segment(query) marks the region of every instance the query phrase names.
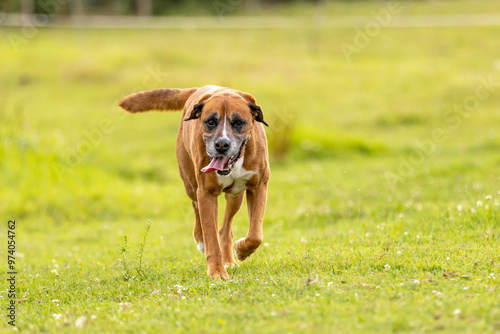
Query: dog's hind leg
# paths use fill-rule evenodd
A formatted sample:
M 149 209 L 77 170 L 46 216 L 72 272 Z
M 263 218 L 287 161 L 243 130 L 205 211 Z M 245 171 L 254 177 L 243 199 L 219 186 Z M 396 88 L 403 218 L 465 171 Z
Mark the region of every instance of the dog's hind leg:
M 205 247 L 203 238 L 203 234 L 202 230 L 200 217 L 199 212 L 198 205 L 196 201 L 192 201 L 193 209 L 194 207 L 195 218 L 195 222 L 193 230 L 193 236 L 198 249 L 203 255 L 205 252 Z
M 235 215 L 239 210 L 242 204 L 244 197 L 244 192 L 242 192 L 235 196 L 226 193 L 225 196 L 226 202 L 226 206 L 223 221 L 218 232 L 221 246 L 223 265 L 226 266 L 231 266 L 235 264 L 232 250 L 233 236 L 232 227 L 233 219 Z

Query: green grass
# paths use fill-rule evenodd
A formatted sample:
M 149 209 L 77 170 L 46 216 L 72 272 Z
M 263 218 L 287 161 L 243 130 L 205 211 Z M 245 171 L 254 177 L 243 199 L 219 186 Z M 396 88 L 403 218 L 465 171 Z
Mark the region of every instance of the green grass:
M 17 326 L 22 332 L 169 333 L 352 333 L 356 332 L 471 333 L 500 333 L 500 236 L 498 206 L 500 199 L 500 114 L 500 89 L 498 85 L 458 126 L 446 121 L 447 110 L 473 96 L 481 77 L 500 79 L 497 44 L 500 27 L 386 29 L 348 63 L 339 48 L 341 42 L 351 43 L 356 33 L 351 29 L 196 31 L 118 31 L 42 29 L 16 52 L 3 34 L 0 42 L 0 220 L 17 220 Z M 225 85 L 254 94 L 271 126 L 268 131 L 272 152 L 280 152 L 279 139 L 289 134 L 290 149 L 282 160 L 272 159 L 272 172 L 265 223 L 265 244 L 249 259 L 230 271 L 230 280 L 217 282 L 206 277 L 205 258 L 197 252 L 191 233 L 194 217 L 177 170 L 174 148 L 180 113 L 122 114 L 115 105 L 121 97 L 134 91 L 162 87 L 193 87 L 208 84 Z M 419 151 L 416 141 L 427 142 L 436 128 L 441 128 L 447 137 L 407 175 L 397 170 Z M 235 219 L 234 238 L 244 237 L 248 227 L 245 205 Z M 7 276 L 7 228 L 0 229 L 2 279 Z M 387 183 L 387 172 L 403 175 L 397 183 Z M 123 264 L 124 234 L 128 237 L 127 268 Z M 5 316 L 0 323 L 0 331 L 11 331 Z M 2 308 L 9 302 L 6 292 L 0 292 Z M 431 12 L 433 4 L 417 3 Z M 152 221 L 148 237 L 144 239 L 148 221 Z M 454 2 L 449 2 L 448 11 L 455 12 Z M 88 134 L 95 136 L 93 144 L 88 144 Z

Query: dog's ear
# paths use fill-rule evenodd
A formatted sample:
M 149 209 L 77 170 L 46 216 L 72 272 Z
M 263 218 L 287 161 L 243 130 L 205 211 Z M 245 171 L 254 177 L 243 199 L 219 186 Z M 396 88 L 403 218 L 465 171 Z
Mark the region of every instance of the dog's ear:
M 213 94 L 207 94 L 203 96 L 202 96 L 199 101 L 197 101 L 196 105 L 195 103 L 192 109 L 189 113 L 189 116 L 184 118 L 183 120 L 186 121 L 190 120 L 197 119 L 201 116 L 202 110 L 206 102 L 212 95 Z
M 185 121 L 186 121 L 199 118 L 201 116 L 202 110 L 203 107 L 205 103 L 203 102 L 201 102 L 194 105 L 192 110 L 191 111 L 189 116 L 183 119 Z
M 248 105 L 253 115 L 255 120 L 264 124 L 268 127 L 269 125 L 264 119 L 262 108 L 258 105 L 257 106 L 256 101 L 254 97 L 248 93 L 238 92 L 238 94 L 248 102 Z
M 247 105 L 249 106 L 251 111 L 254 116 L 255 120 L 262 123 L 267 126 L 269 126 L 269 125 L 264 119 L 262 110 L 260 106 L 252 102 L 251 102 Z

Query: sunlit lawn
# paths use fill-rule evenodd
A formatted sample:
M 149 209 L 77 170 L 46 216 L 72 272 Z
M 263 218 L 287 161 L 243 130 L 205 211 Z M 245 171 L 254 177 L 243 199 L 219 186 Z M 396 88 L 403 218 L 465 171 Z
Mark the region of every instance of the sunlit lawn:
M 351 43 L 356 33 L 351 29 L 195 31 L 186 30 L 154 31 L 72 30 L 42 29 L 16 52 L 6 38 L 0 38 L 0 218 L 17 220 L 17 326 L 20 331 L 33 332 L 107 332 L 265 333 L 444 332 L 496 333 L 500 331 L 499 255 L 500 147 L 500 64 L 498 56 L 499 27 L 385 29 L 348 63 L 339 48 L 341 42 Z M 115 104 L 123 96 L 134 91 L 163 87 L 192 87 L 217 83 L 254 94 L 271 126 L 268 130 L 272 155 L 272 174 L 265 223 L 265 244 L 248 260 L 230 271 L 229 281 L 213 281 L 206 277 L 205 257 L 198 253 L 190 232 L 195 218 L 178 173 L 174 148 L 180 113 L 122 114 Z M 139 245 L 148 220 L 152 221 L 142 265 L 144 276 L 137 275 Z M 235 220 L 235 239 L 245 235 L 249 224 L 244 208 Z M 134 277 L 126 279 L 121 251 L 123 235 L 128 236 L 128 270 Z M 0 254 L 6 260 L 7 230 L 2 227 Z M 5 317 L 0 324 L 1 331 L 11 330 Z M 8 303 L 6 291 L 1 293 L 2 306 Z

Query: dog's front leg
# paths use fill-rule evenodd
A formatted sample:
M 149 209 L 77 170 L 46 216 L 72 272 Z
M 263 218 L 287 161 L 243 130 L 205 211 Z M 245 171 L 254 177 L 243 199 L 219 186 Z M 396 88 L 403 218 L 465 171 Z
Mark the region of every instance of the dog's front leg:
M 250 226 L 246 237 L 235 242 L 234 247 L 236 255 L 239 261 L 244 261 L 249 256 L 256 251 L 263 241 L 263 221 L 267 198 L 267 183 L 262 183 L 255 189 L 247 189 L 246 193 Z
M 206 254 L 207 268 L 208 275 L 213 278 L 219 277 L 226 280 L 229 277 L 222 263 L 222 256 L 218 236 L 218 209 L 217 196 L 209 193 L 199 188 L 197 193 L 198 199 L 198 205 L 201 222 Z

